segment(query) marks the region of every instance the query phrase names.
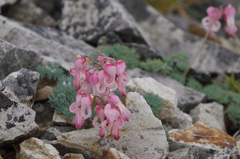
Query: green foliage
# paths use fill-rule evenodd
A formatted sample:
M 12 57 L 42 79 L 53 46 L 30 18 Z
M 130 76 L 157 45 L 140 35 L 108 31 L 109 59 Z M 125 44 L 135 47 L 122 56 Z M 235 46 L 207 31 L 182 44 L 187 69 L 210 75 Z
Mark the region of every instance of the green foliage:
M 153 113 L 156 117 L 158 116 L 158 112 L 163 106 L 162 100 L 163 99 L 159 98 L 159 96 L 152 93 L 147 93 L 147 94 L 143 96 L 151 108 Z
M 56 113 L 61 114 L 62 114 L 63 118 L 66 119 L 73 118 L 74 116 L 74 114 L 69 111 L 69 108 L 72 103 L 75 102 L 76 98 L 76 92 L 73 85 L 73 77 L 66 77 L 66 75 L 64 74 L 62 69 L 60 67 L 62 66 L 58 63 L 49 63 L 45 66 L 39 66 L 37 67 L 37 71 L 40 73 L 41 77 L 45 76 L 49 78 L 59 79 L 58 80 L 56 87 L 54 88 L 54 92 L 49 98 L 49 102 L 54 109 Z
M 230 104 L 230 106 L 226 109 L 225 113 L 227 113 L 227 115 L 231 118 L 235 125 L 236 124 L 240 124 L 240 106 L 235 104 Z
M 196 80 L 193 78 L 188 78 L 187 86 L 196 90 L 201 91 L 202 91 L 203 87 L 201 83 L 200 83 Z
M 161 72 L 165 74 L 169 74 L 171 70 L 171 67 L 170 67 L 165 63 L 159 59 L 155 59 L 151 60 L 152 59 L 147 59 L 147 61 L 145 62 L 141 62 L 140 65 L 141 68 L 148 71 Z
M 52 78 L 56 80 L 56 79 L 62 75 L 63 75 L 63 71 L 60 67 L 62 66 L 58 63 L 48 63 L 47 65 L 43 66 L 38 66 L 36 69 L 39 74 L 40 72 L 40 76 L 42 77 L 46 76 L 51 79 Z
M 166 135 L 167 141 L 171 140 L 169 139 L 170 135 L 169 136 L 168 130 L 167 130 L 165 125 L 162 125 Z
M 186 78 L 183 76 L 182 77 L 182 73 L 179 71 L 174 71 L 170 73 L 169 76 L 176 80 L 184 85 L 185 83 Z
M 50 96 L 49 101 L 49 102 L 54 109 L 56 113 L 61 114 L 62 114 L 63 118 L 66 119 L 72 119 L 74 116 L 74 114 L 69 111 L 69 109 L 70 105 L 76 101 L 76 97 L 77 91 L 75 91 L 72 81 L 73 81 L 73 77 L 63 77 L 59 79 L 55 88 L 53 89 L 55 90 L 53 94 Z
M 139 66 L 139 58 L 140 58 L 139 54 L 137 54 L 135 49 L 126 47 L 126 46 L 121 45 L 117 44 L 113 45 L 111 45 L 99 46 L 95 52 L 93 53 L 94 57 L 96 57 L 98 56 L 97 52 L 98 50 L 105 54 L 107 56 L 109 56 L 116 59 L 117 60 L 122 60 L 126 63 L 126 67 L 129 68 L 135 68 Z
M 187 55 L 183 53 L 177 53 L 175 54 L 170 57 L 163 57 L 163 61 L 167 63 L 170 66 L 174 68 L 172 69 L 178 70 L 184 72 L 186 69 L 187 71 L 189 59 Z
M 118 88 L 117 90 L 113 91 L 114 94 L 118 96 L 120 100 L 123 98 L 123 97 L 120 92 Z

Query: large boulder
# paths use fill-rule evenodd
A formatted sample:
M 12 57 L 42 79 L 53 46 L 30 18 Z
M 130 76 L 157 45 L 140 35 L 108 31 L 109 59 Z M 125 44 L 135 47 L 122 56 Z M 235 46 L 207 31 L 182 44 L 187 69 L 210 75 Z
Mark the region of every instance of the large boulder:
M 60 154 L 65 154 L 66 150 L 70 153 L 82 153 L 85 158 L 94 158 L 99 159 L 103 154 L 103 150 L 114 148 L 128 156 L 129 158 L 154 159 L 165 159 L 168 154 L 168 144 L 165 132 L 162 126 L 161 121 L 154 117 L 150 107 L 142 96 L 138 93 L 134 92 L 127 93 L 126 101 L 126 106 L 131 113 L 129 122 L 126 122 L 121 130 L 121 136 L 119 140 L 114 140 L 108 143 L 109 136 L 101 139 L 99 136 L 99 128 L 85 129 L 78 131 L 74 131 L 67 133 L 62 134 L 62 136 L 57 137 L 58 140 L 51 143 L 59 150 Z
M 127 10 L 132 14 L 135 19 L 143 29 L 145 31 L 150 34 L 151 40 L 161 55 L 165 55 L 169 56 L 174 54 L 180 52 L 186 53 L 190 57 L 191 61 L 198 50 L 202 42 L 202 38 L 184 31 L 178 28 L 178 27 L 168 20 L 156 10 L 152 7 L 141 0 L 117 0 L 123 4 Z M 222 47 L 215 43 L 210 41 L 206 41 L 202 48 L 200 54 L 191 67 L 197 71 L 203 73 L 222 73 L 226 72 L 230 73 L 233 69 L 236 73 L 240 73 L 240 65 L 239 61 L 240 55 Z
M 111 31 L 116 33 L 120 36 L 122 40 L 129 42 L 136 42 L 142 44 L 151 45 L 151 44 L 147 37 L 140 27 L 136 23 L 130 14 L 125 10 L 123 6 L 116 1 L 110 0 L 101 0 L 103 1 L 95 0 L 90 1 L 86 0 L 74 0 L 76 1 L 68 0 L 64 0 L 63 3 L 62 16 L 60 24 L 60 29 L 64 30 L 71 35 L 78 39 L 82 39 L 83 40 L 91 43 L 96 44 L 99 38 L 106 33 Z
M 35 70 L 38 65 L 41 64 L 42 60 L 39 55 L 32 51 L 21 49 L 20 49 L 5 41 L 1 39 L 0 40 L 0 80 L 4 79 L 5 77 L 11 73 L 19 70 L 22 68 L 27 68 L 31 70 Z M 0 34 L 2 33 L 0 30 Z
M 150 77 L 163 84 L 164 85 L 173 89 L 177 92 L 177 98 L 178 100 L 177 107 L 181 109 L 182 111 L 187 112 L 188 112 L 195 107 L 200 103 L 204 101 L 205 97 L 206 97 L 204 93 L 199 92 L 191 88 L 185 86 L 180 83 L 174 79 L 171 78 L 171 77 L 155 72 L 149 72 L 142 70 L 138 68 L 136 68 L 132 69 L 126 70 L 126 73 L 132 78 L 139 78 Z
M 34 102 L 37 87 L 39 78 L 40 78 L 40 74 L 38 72 L 27 70 L 29 69 L 22 68 L 22 69 L 16 72 L 14 72 L 10 74 L 4 79 L 2 80 L 2 84 L 4 87 L 8 87 L 10 91 L 11 91 L 17 96 L 21 103 L 31 108 Z

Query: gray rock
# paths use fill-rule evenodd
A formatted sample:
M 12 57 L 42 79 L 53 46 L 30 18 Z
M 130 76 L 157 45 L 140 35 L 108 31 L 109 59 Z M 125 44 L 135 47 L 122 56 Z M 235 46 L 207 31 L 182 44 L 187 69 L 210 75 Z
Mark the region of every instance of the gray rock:
M 33 137 L 27 140 L 26 140 L 20 144 L 20 153 L 21 157 L 28 159 L 47 159 L 61 159 L 59 155 L 59 153 L 52 145 L 45 143 L 39 139 Z
M 134 92 L 138 92 L 143 95 L 145 95 L 148 93 L 152 93 L 159 96 L 162 100 L 163 106 L 158 112 L 157 117 L 162 120 L 162 119 L 166 119 L 170 117 L 177 112 L 177 98 L 175 90 L 172 89 L 158 82 L 152 78 L 150 77 L 146 77 L 148 78 L 132 78 L 126 86 L 126 90 Z
M 140 0 L 117 0 L 122 3 L 128 11 L 132 14 L 135 19 L 143 29 L 146 32 L 150 33 L 151 40 L 161 55 L 166 55 L 168 56 L 180 52 L 186 53 L 192 60 L 202 42 L 202 38 L 184 31 L 180 29 L 168 20 L 152 7 Z M 238 74 L 240 71 L 240 63 L 239 61 L 240 55 L 222 47 L 215 43 L 210 41 L 206 41 L 202 48 L 200 55 L 195 61 L 191 67 L 198 72 L 205 73 L 222 73 L 226 72 L 230 73 L 233 69 Z
M 6 130 L 7 131 L 1 131 L 0 129 L 0 147 L 1 147 L 8 144 L 13 144 L 21 142 L 33 136 L 37 133 L 39 129 L 38 130 L 38 125 L 33 121 L 25 121 L 20 123 L 16 126 Z
M 119 151 L 114 148 L 109 148 L 111 149 L 105 150 L 103 152 L 103 158 L 110 159 L 108 158 L 115 159 L 129 159 L 129 157 Z
M 212 149 L 205 148 L 197 146 L 189 145 L 185 143 L 181 143 L 173 141 L 170 140 L 169 145 L 169 152 L 172 152 L 183 149 L 184 148 L 189 148 L 190 150 L 190 151 L 189 155 L 190 159 L 206 159 L 206 158 L 211 156 L 215 153 L 219 152 L 219 151 Z
M 27 68 L 31 70 L 35 70 L 36 66 L 40 64 L 41 64 L 42 60 L 39 55 L 32 51 L 21 49 L 18 48 L 1 39 L 0 40 L 0 80 L 4 79 L 6 76 L 13 72 L 17 71 L 22 68 Z M 1 25 L 0 29 L 1 30 L 2 26 Z M 0 35 L 2 32 L 0 31 Z
M 85 158 L 101 158 L 102 154 L 102 151 L 110 148 L 114 148 L 128 156 L 129 158 L 154 159 L 164 159 L 168 154 L 168 144 L 164 130 L 162 126 L 161 121 L 154 117 L 149 105 L 148 105 L 143 97 L 139 94 L 134 92 L 127 93 L 126 101 L 126 105 L 131 113 L 129 122 L 126 122 L 121 130 L 121 136 L 119 140 L 114 140 L 108 143 L 109 137 L 101 139 L 99 136 L 99 128 L 85 129 L 62 134 L 62 136 L 59 136 L 57 141 L 53 141 L 52 144 L 58 149 L 61 154 L 65 154 L 66 150 L 70 153 L 82 153 Z
M 142 70 L 138 68 L 134 68 L 136 69 L 132 69 L 126 70 L 126 74 L 127 73 L 129 77 L 134 78 L 152 77 L 153 78 L 164 85 L 173 89 L 177 92 L 178 103 L 177 106 L 184 112 L 188 112 L 195 107 L 200 103 L 203 102 L 206 96 L 202 93 L 192 89 L 183 85 L 177 81 L 168 76 L 159 73 L 153 72 L 147 72 Z
M 38 102 L 33 105 L 32 109 L 36 112 L 36 116 L 35 121 L 39 126 L 40 128 L 47 127 L 52 127 L 53 125 L 53 124 L 52 120 L 54 112 L 54 108 L 51 107 L 48 101 L 44 101 L 42 102 Z
M 56 140 L 59 135 L 60 137 L 61 133 L 61 132 L 56 129 L 57 128 L 52 127 L 50 128 L 49 128 L 46 130 L 45 130 L 40 139 L 49 140 Z
M 13 127 L 14 127 L 20 123 L 27 121 L 34 121 L 35 117 L 35 112 L 31 109 L 27 107 L 20 103 L 13 101 L 6 96 L 2 93 L 0 91 L 0 104 L 1 102 L 0 111 L 0 129 L 1 131 L 5 131 Z
M 33 51 L 38 54 L 46 58 L 52 58 L 53 61 L 57 61 L 66 65 L 67 69 L 73 66 L 76 55 L 80 54 L 82 56 L 86 55 L 90 55 L 95 49 L 81 40 L 77 40 L 72 37 L 61 31 L 58 31 L 52 28 L 36 26 L 30 24 L 26 24 L 10 20 L 0 15 L 0 23 L 2 24 L 0 28 L 0 35 L 3 39 L 20 48 Z
M 34 102 L 35 96 L 39 78 L 40 78 L 40 74 L 37 72 L 28 70 L 28 69 L 23 68 L 17 72 L 14 72 L 10 74 L 4 79 L 2 81 L 2 85 L 9 88 L 10 92 L 11 91 L 17 96 L 21 103 L 31 108 Z
M 123 6 L 116 1 L 108 0 L 101 0 L 103 1 L 95 0 L 91 1 L 85 0 L 77 0 L 75 1 L 67 0 L 63 1 L 63 5 L 62 16 L 60 24 L 60 29 L 64 30 L 76 38 L 92 43 L 96 43 L 100 37 L 108 32 L 112 31 L 116 33 L 120 36 L 122 40 L 129 42 L 135 42 L 137 43 L 151 45 L 150 42 L 145 34 L 141 29 L 136 23 L 132 17 L 124 8 Z
M 180 149 L 169 153 L 168 158 L 169 159 L 198 159 L 198 154 L 193 154 L 197 156 L 193 156 L 191 153 L 192 148 L 183 148 L 185 149 Z
M 174 129 L 178 129 L 183 130 L 189 128 L 192 124 L 192 117 L 187 114 L 183 112 L 177 108 L 177 110 L 174 114 L 169 117 L 165 119 L 163 119 L 161 120 L 163 124 L 164 125 L 165 125 L 168 131 Z
M 221 158 L 228 159 L 230 158 L 232 152 L 235 145 L 233 144 L 227 147 L 223 150 L 217 153 L 213 156 L 208 158 L 209 159 L 217 159 Z
M 224 109 L 223 105 L 221 105 L 215 102 L 207 104 L 199 104 L 197 107 L 190 111 L 190 116 L 192 117 L 193 121 L 193 123 L 197 123 L 195 122 L 202 120 L 206 122 L 209 125 L 213 127 L 217 128 L 222 131 L 226 131 L 225 125 L 224 122 Z
M 18 0 L 0 0 L 0 7 L 1 7 L 8 4 L 13 4 Z
M 42 9 L 37 6 L 32 2 L 29 0 L 22 0 L 10 7 L 6 14 L 3 15 L 5 16 L 12 19 L 27 23 L 31 23 L 37 25 L 52 26 L 56 26 L 57 24 L 57 22 Z

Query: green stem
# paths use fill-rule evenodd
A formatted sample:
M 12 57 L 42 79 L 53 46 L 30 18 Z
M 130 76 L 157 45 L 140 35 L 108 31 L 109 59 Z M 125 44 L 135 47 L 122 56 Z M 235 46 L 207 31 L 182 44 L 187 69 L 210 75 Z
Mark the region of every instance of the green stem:
M 96 64 L 103 70 L 105 69 L 95 60 L 91 57 L 89 56 L 85 56 L 88 57 L 90 59 Z
M 108 101 L 108 103 L 111 103 L 109 100 L 103 97 L 96 95 L 93 96 L 96 97 L 100 98 L 103 103 L 104 103 L 103 100 L 103 99 Z

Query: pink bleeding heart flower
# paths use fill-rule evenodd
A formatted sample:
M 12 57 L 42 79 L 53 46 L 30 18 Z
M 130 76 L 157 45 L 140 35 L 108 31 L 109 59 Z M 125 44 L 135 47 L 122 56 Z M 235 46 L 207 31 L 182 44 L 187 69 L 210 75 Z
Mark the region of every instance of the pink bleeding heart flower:
M 94 86 L 99 82 L 98 77 L 98 75 L 95 70 L 89 77 L 89 81 L 92 86 Z
M 97 105 L 95 109 L 96 115 L 93 120 L 93 125 L 96 127 L 100 127 L 102 122 L 105 120 L 104 110 L 102 105 L 98 105 L 98 107 Z M 96 123 L 98 119 L 99 117 L 101 121 L 101 123 L 99 124 Z
M 77 108 L 75 117 L 74 118 L 75 127 L 78 129 L 80 129 L 85 122 L 84 118 L 82 117 L 80 112 L 80 108 Z
M 125 62 L 122 60 L 118 60 L 116 61 L 117 69 L 117 75 L 121 75 L 125 70 L 126 66 Z
M 119 121 L 115 121 L 111 129 L 111 136 L 115 138 L 114 139 L 118 140 L 120 137 L 120 128 L 118 122 Z
M 202 23 L 204 27 L 207 31 L 209 36 L 213 33 L 211 32 L 216 32 L 221 28 L 221 24 L 219 20 L 220 19 L 221 19 L 223 12 L 222 14 L 222 10 L 220 10 L 211 6 L 211 7 L 208 8 L 207 11 L 208 16 L 202 19 Z M 212 24 L 212 26 L 210 31 L 210 27 Z
M 233 36 L 237 31 L 237 28 L 235 24 L 235 18 L 236 10 L 233 6 L 229 4 L 226 8 L 225 6 L 224 12 L 224 16 L 223 14 L 224 19 L 226 22 L 226 31 L 229 36 Z
M 92 96 L 91 98 L 90 94 L 87 95 L 83 97 L 82 96 L 81 105 L 81 116 L 85 119 L 90 118 L 92 114 L 91 107 L 91 105 L 93 101 Z M 87 110 L 88 114 L 86 116 L 85 112 L 87 108 Z
M 112 127 L 113 124 L 115 119 L 119 116 L 119 114 L 117 110 L 112 108 L 110 104 L 107 104 L 104 108 L 104 114 L 106 117 L 108 121 L 108 127 Z

